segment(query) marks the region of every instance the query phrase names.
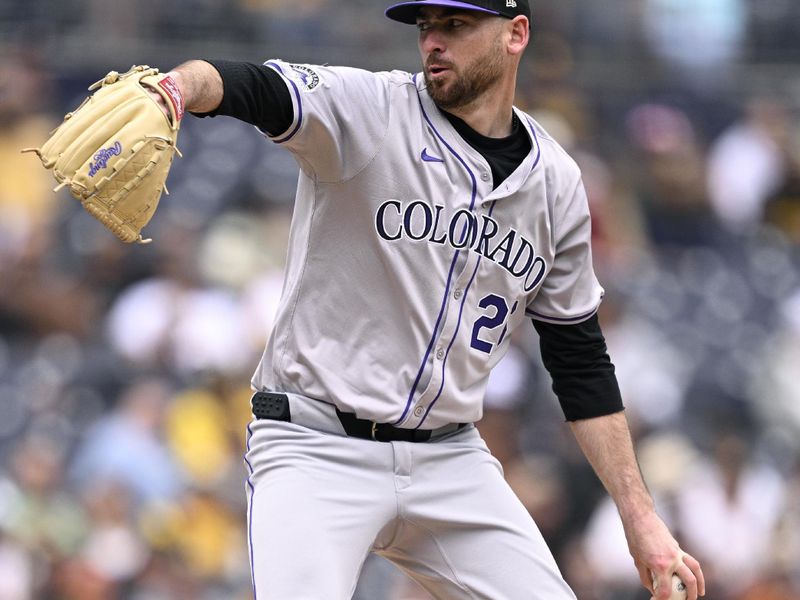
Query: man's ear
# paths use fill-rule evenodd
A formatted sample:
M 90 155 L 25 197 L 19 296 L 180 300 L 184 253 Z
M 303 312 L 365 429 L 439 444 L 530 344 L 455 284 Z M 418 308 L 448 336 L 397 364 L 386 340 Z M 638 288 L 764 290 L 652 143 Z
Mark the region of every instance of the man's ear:
M 519 15 L 511 20 L 508 25 L 510 28 L 510 38 L 508 46 L 508 50 L 510 54 L 515 55 L 521 54 L 527 46 L 530 38 L 530 27 L 529 20 L 524 15 Z

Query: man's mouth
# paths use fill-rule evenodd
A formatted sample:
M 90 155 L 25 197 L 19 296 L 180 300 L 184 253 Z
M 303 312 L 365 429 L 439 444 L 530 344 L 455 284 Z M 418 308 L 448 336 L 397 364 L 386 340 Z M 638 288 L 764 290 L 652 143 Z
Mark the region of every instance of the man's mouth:
M 450 70 L 448 66 L 434 64 L 428 66 L 428 71 L 431 76 L 438 76 Z

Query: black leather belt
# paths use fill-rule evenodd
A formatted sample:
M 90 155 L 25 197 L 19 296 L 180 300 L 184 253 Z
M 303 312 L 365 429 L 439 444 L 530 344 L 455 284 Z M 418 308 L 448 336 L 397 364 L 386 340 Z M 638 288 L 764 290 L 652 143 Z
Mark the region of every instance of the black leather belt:
M 336 409 L 337 416 L 347 436 L 384 442 L 398 441 L 413 442 L 425 442 L 459 430 L 469 425 L 464 423 L 446 425 L 436 429 L 411 429 L 399 428 L 387 423 L 380 423 L 358 418 L 352 413 L 345 413 Z M 292 422 L 288 398 L 284 393 L 258 392 L 253 395 L 251 402 L 253 415 L 257 418 Z

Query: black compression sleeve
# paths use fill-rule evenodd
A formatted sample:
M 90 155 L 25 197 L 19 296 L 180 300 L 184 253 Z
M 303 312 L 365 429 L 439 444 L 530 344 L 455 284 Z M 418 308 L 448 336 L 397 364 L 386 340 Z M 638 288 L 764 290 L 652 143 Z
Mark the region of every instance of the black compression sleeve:
M 219 71 L 223 84 L 223 98 L 221 104 L 215 111 L 196 115 L 202 117 L 223 115 L 233 117 L 254 125 L 263 131 L 274 136 L 285 132 L 290 126 L 294 118 L 292 100 L 286 84 L 274 70 L 263 65 L 244 62 L 220 60 L 206 60 Z
M 540 345 L 543 362 L 552 377 L 554 391 L 558 398 L 567 421 L 591 418 L 618 412 L 624 409 L 614 367 L 607 352 L 606 342 L 600 327 L 598 317 L 595 315 L 582 323 L 573 325 L 555 325 L 534 320 L 534 325 L 540 337 Z

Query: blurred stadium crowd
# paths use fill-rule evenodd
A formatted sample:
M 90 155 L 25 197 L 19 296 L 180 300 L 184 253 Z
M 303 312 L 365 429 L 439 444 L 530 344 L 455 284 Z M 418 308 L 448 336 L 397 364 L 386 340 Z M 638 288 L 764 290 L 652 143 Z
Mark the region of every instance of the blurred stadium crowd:
M 167 69 L 188 57 L 289 60 L 417 70 L 414 30 L 387 23 L 376 0 L 189 0 L 118 2 L 95 0 L 0 0 L 0 600 L 244 600 L 251 597 L 245 526 L 243 447 L 249 412 L 249 378 L 265 345 L 278 299 L 297 168 L 289 155 L 271 146 L 250 127 L 227 118 L 184 121 L 180 143 L 184 158 L 175 164 L 161 208 L 146 233 L 156 241 L 149 246 L 125 247 L 87 216 L 65 192 L 54 195 L 49 174 L 20 148 L 38 145 L 105 72 L 145 61 Z M 687 549 L 703 562 L 710 600 L 797 600 L 800 596 L 800 68 L 800 4 L 791 0 L 534 0 L 533 43 L 521 72 L 518 105 L 529 111 L 575 156 L 582 168 L 593 212 L 596 269 L 607 292 L 601 315 L 646 478 L 662 513 Z M 580 600 L 645 599 L 615 511 L 570 436 L 539 360 L 535 331 L 520 331 L 510 353 L 492 376 L 481 429 L 518 494 L 532 513 Z M 355 596 L 359 600 L 428 598 L 388 563 L 370 558 Z M 328 294 L 347 284 L 347 273 L 330 273 Z

